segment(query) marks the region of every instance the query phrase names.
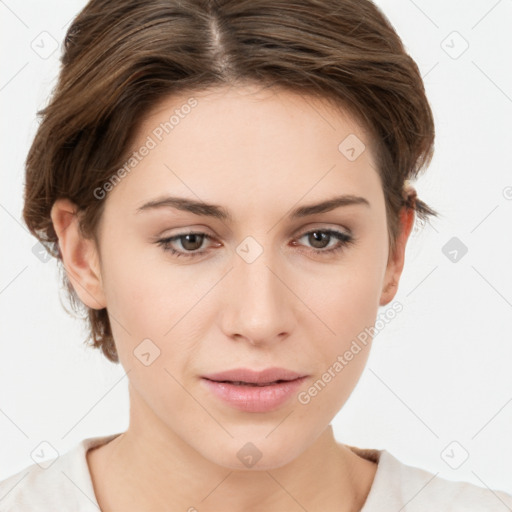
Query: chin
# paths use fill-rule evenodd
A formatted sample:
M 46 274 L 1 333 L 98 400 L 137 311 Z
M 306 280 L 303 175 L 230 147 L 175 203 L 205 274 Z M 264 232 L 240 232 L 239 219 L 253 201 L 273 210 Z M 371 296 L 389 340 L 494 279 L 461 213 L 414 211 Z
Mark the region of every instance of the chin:
M 202 450 L 202 455 L 213 463 L 232 470 L 243 471 L 257 471 L 277 469 L 293 461 L 302 452 L 298 448 L 296 443 L 288 439 L 288 443 L 284 443 L 282 438 L 276 437 L 275 441 L 263 438 L 259 438 L 254 441 L 235 439 L 231 439 L 226 445 L 220 446 L 218 444 L 206 453 L 206 450 Z

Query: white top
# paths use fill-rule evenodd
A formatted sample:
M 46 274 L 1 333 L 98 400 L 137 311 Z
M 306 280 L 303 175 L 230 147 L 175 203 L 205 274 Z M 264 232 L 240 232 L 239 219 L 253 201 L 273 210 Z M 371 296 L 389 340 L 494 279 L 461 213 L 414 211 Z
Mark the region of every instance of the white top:
M 397 512 L 402 509 L 407 512 L 503 512 L 512 511 L 512 496 L 501 491 L 491 490 L 468 483 L 448 481 L 424 470 L 403 464 L 386 450 L 364 449 L 345 445 L 360 456 L 379 463 L 376 474 L 366 501 L 360 512 Z M 86 457 L 87 450 L 108 442 L 121 433 L 84 439 L 63 455 L 38 464 L 34 464 L 0 482 L 0 512 L 96 512 L 101 511 L 96 499 Z

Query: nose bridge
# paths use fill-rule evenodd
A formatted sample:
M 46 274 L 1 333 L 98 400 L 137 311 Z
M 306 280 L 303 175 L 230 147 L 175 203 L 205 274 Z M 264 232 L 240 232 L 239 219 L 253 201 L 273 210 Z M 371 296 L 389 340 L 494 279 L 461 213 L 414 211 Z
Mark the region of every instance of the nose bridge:
M 230 279 L 230 290 L 225 313 L 226 324 L 224 327 L 230 336 L 239 335 L 254 343 L 271 342 L 277 340 L 282 333 L 289 333 L 291 328 L 292 311 L 290 301 L 290 292 L 282 281 L 280 259 L 278 249 L 264 246 L 251 237 L 247 237 L 237 247 Z

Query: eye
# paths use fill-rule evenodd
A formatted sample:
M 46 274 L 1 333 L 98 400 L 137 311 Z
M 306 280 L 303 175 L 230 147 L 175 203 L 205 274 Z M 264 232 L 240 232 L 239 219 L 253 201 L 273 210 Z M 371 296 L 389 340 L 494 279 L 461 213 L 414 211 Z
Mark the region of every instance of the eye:
M 163 247 L 164 251 L 168 252 L 177 257 L 194 258 L 206 254 L 208 249 L 198 250 L 202 247 L 205 240 L 213 240 L 213 237 L 205 233 L 199 232 L 188 232 L 165 238 L 156 241 L 157 245 Z M 298 240 L 305 237 L 312 246 L 311 251 L 316 254 L 329 255 L 340 251 L 350 244 L 354 242 L 354 238 L 350 234 L 330 229 L 315 229 L 301 235 Z M 181 250 L 177 249 L 172 245 L 178 242 L 181 246 Z M 292 245 L 296 246 L 301 245 L 293 240 Z M 325 249 L 332 242 L 336 243 L 329 248 Z M 222 244 L 218 243 L 217 247 Z
M 206 253 L 206 250 L 198 251 L 198 250 L 202 245 L 205 240 L 210 240 L 213 238 L 206 233 L 196 232 L 190 232 L 188 233 L 183 233 L 170 237 L 159 240 L 156 243 L 160 246 L 162 246 L 164 250 L 169 252 L 176 257 L 194 257 Z M 179 240 L 182 250 L 177 250 L 171 245 Z
M 342 250 L 347 246 L 355 242 L 353 236 L 347 233 L 330 229 L 315 229 L 302 234 L 298 239 L 307 237 L 307 241 L 313 246 L 312 252 L 319 254 L 332 254 Z M 325 247 L 329 247 L 330 242 L 334 242 L 336 243 L 326 250 Z M 295 242 L 291 245 L 298 245 Z

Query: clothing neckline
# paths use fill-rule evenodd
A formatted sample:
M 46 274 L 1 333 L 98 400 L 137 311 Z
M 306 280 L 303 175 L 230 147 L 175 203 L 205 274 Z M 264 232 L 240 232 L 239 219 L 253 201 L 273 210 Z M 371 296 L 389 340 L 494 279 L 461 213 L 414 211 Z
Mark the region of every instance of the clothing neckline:
M 362 507 L 359 512 L 370 512 L 373 510 L 377 510 L 376 506 L 377 502 L 377 497 L 382 495 L 382 493 L 386 486 L 384 482 L 385 476 L 388 472 L 388 467 L 392 464 L 393 458 L 386 450 L 382 450 L 367 448 L 361 448 L 345 444 L 345 446 L 357 455 L 365 459 L 377 464 L 377 467 L 372 484 Z

